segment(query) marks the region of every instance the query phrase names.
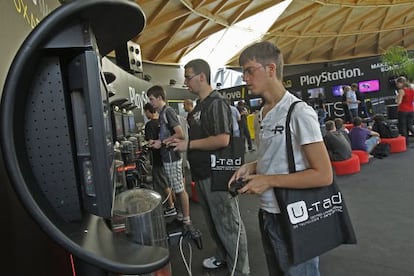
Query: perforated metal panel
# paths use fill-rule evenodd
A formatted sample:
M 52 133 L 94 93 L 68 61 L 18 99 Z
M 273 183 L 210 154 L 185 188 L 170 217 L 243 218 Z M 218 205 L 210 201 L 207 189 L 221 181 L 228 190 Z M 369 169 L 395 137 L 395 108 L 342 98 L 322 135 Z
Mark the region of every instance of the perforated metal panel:
M 58 57 L 45 57 L 39 65 L 38 70 L 35 70 L 35 75 L 26 104 L 27 104 L 24 124 L 26 148 L 31 166 L 36 179 L 36 182 L 57 213 L 67 220 L 76 220 L 81 217 L 80 204 L 73 158 L 73 156 L 67 112 L 60 65 Z

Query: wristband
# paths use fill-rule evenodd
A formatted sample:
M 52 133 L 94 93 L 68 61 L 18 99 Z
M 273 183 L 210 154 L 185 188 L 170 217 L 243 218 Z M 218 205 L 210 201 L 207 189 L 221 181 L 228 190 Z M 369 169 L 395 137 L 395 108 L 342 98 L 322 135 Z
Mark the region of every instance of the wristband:
M 189 138 L 188 140 L 187 147 L 187 151 L 190 151 L 190 144 L 191 140 Z

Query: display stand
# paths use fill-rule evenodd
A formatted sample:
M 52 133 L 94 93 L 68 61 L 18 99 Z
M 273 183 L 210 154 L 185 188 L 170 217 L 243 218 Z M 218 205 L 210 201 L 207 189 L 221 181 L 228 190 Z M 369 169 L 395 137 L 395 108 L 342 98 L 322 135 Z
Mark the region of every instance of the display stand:
M 138 274 L 150 273 L 162 268 L 169 262 L 168 248 L 153 246 L 143 246 L 129 240 L 125 234 L 112 232 L 105 219 L 94 215 L 84 209 L 79 192 L 79 174 L 74 172 L 78 169 L 73 160 L 76 156 L 72 120 L 66 116 L 71 108 L 65 103 L 70 97 L 64 92 L 66 68 L 62 66 L 72 53 L 82 51 L 95 43 L 95 39 L 101 56 L 105 56 L 119 45 L 131 39 L 141 32 L 145 25 L 145 17 L 141 9 L 133 1 L 121 0 L 80 0 L 69 2 L 56 9 L 33 30 L 21 46 L 9 70 L 3 92 L 1 106 L 1 144 L 6 167 L 13 187 L 23 205 L 42 230 L 67 251 L 74 256 L 75 269 L 78 275 Z M 45 122 L 39 124 L 37 117 L 39 113 Z M 93 31 L 93 36 L 85 35 L 88 30 Z M 42 129 L 36 129 L 37 125 L 42 125 Z M 37 137 L 30 137 L 35 132 Z

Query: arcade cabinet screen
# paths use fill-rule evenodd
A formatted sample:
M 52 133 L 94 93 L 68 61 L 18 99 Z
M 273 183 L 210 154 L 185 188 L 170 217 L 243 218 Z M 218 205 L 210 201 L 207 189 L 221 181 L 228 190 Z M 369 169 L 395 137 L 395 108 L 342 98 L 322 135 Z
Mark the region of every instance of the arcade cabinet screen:
M 375 92 L 380 90 L 380 85 L 379 80 L 366 80 L 368 81 L 363 81 L 358 83 L 359 89 L 360 92 L 365 93 L 371 92 Z
M 121 141 L 124 137 L 124 131 L 122 118 L 122 114 L 121 112 L 113 111 L 113 115 L 114 121 L 113 119 L 114 128 L 113 126 L 114 132 L 114 140 L 119 141 Z
M 128 114 L 129 130 L 129 134 L 132 135 L 136 133 L 135 117 L 134 114 Z
M 317 87 L 319 88 L 315 88 L 309 89 L 307 91 L 310 99 L 311 98 L 318 98 L 319 94 L 323 94 L 321 95 L 325 96 L 324 91 L 324 87 Z
M 332 96 L 338 96 L 338 97 L 343 95 L 343 91 L 342 87 L 345 85 L 335 85 L 337 86 L 332 86 Z
M 129 137 L 130 136 L 129 125 L 129 121 L 128 114 L 124 113 L 123 112 L 122 117 L 124 131 L 124 135 L 125 137 Z

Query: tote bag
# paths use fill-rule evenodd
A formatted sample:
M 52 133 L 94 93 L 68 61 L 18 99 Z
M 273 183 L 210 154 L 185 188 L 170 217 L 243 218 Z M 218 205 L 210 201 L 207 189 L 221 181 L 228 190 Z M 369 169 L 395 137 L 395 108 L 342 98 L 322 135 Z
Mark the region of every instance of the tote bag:
M 230 140 L 230 145 L 220 150 L 216 151 L 210 155 L 211 167 L 211 176 L 212 180 L 211 189 L 213 191 L 228 191 L 228 182 L 236 170 L 238 170 L 243 163 L 244 165 L 244 138 L 240 137 L 236 137 L 232 136 Z
M 317 188 L 301 189 L 275 188 L 274 190 L 277 201 L 281 210 L 283 230 L 285 235 L 290 259 L 293 265 L 299 264 L 312 258 L 320 255 L 342 244 L 356 244 L 356 238 L 342 194 L 334 179 L 332 185 Z M 295 105 L 301 101 L 297 101 L 292 104 L 288 112 L 285 129 L 286 129 L 286 143 L 290 174 L 296 172 L 292 145 L 290 125 L 289 125 L 291 114 Z

